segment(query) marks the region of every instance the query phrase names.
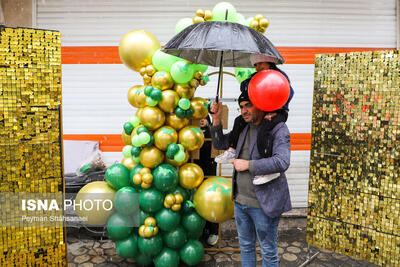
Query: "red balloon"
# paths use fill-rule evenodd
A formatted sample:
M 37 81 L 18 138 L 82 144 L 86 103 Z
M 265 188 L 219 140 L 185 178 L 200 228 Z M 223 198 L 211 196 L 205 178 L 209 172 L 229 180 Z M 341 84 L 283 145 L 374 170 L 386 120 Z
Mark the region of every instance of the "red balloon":
M 262 70 L 253 76 L 249 83 L 248 90 L 250 101 L 259 109 L 265 111 L 273 111 L 281 108 L 286 103 L 289 98 L 290 94 L 290 86 L 288 81 L 285 76 L 278 71 L 274 70 Z

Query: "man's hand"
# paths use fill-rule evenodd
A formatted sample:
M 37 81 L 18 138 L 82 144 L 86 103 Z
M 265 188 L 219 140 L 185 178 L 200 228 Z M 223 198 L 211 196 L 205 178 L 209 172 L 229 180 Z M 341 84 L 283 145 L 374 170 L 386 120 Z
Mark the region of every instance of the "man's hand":
M 249 169 L 249 165 L 250 161 L 249 160 L 237 159 L 233 159 L 235 160 L 231 160 L 231 162 L 234 166 L 235 170 L 241 172 L 241 171 L 245 171 Z
M 211 115 L 213 119 L 213 126 L 217 126 L 221 124 L 222 108 L 222 103 L 220 102 L 213 102 L 210 108 L 211 111 L 215 113 Z

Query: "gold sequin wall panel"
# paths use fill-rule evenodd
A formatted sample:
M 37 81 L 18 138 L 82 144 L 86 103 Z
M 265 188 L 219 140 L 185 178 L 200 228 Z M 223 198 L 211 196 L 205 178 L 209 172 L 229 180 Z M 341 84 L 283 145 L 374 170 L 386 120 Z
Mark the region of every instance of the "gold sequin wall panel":
M 23 193 L 62 193 L 63 188 L 61 126 L 61 36 L 59 32 L 55 31 L 21 28 L 14 28 L 0 27 L 0 190 L 0 194 Z M 62 227 L 22 227 L 16 222 L 16 226 L 6 227 L 0 227 L 0 266 L 66 266 L 66 257 L 65 232 Z M 1 219 L 10 215 L 10 210 L 2 209 L 0 213 Z
M 308 207 L 307 242 L 312 245 L 365 260 L 379 265 L 390 266 L 400 266 L 400 86 L 400 59 L 398 51 L 381 51 L 340 54 L 317 55 L 315 63 L 315 71 L 312 126 L 312 139 Z

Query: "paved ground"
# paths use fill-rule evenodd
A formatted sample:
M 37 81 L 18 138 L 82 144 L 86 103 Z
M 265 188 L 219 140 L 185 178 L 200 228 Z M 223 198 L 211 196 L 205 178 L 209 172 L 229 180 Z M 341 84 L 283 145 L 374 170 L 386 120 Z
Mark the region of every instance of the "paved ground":
M 279 234 L 279 248 L 280 266 L 285 267 L 299 266 L 315 253 L 320 252 L 314 260 L 307 266 L 312 267 L 320 266 L 327 267 L 347 267 L 354 266 L 371 267 L 378 266 L 373 264 L 346 256 L 319 249 L 314 247 L 310 247 L 310 251 L 305 241 L 305 229 L 299 229 L 282 230 Z M 130 259 L 123 259 L 116 254 L 114 242 L 100 237 L 94 237 L 87 234 L 84 230 L 71 229 L 67 232 L 68 254 L 68 267 L 80 266 L 84 267 L 97 266 L 137 266 L 134 260 Z M 202 267 L 225 267 L 240 266 L 240 253 L 237 251 L 226 251 L 222 252 L 205 250 L 206 252 L 201 263 L 196 266 Z M 229 221 L 222 226 L 223 232 L 221 246 L 225 250 L 229 248 L 234 249 L 239 247 L 233 221 Z M 258 255 L 259 262 L 257 266 L 261 266 L 261 257 Z

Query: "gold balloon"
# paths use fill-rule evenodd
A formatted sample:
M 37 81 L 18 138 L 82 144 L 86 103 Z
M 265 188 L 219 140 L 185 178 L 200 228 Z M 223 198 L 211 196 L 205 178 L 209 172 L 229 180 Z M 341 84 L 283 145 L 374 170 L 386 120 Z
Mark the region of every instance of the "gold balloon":
M 139 72 L 141 76 L 145 75 L 146 73 L 146 67 L 141 67 L 143 68 L 140 68 Z
M 144 84 L 147 86 L 147 85 L 151 85 L 152 77 L 148 76 L 150 75 L 144 74 L 143 77 Z
M 204 141 L 204 135 L 202 131 L 199 127 L 195 126 L 187 126 L 185 127 L 179 131 L 179 143 L 183 145 L 188 151 L 192 151 L 198 149 L 203 145 Z
M 143 109 L 144 108 L 140 108 L 136 111 L 135 115 L 140 119 L 140 114 L 142 113 Z
M 254 29 L 256 29 L 259 25 L 258 21 L 256 20 L 252 20 L 250 23 L 250 27 Z
M 194 111 L 193 116 L 191 116 L 195 119 L 203 119 L 207 117 L 208 113 L 208 105 L 206 100 L 200 97 L 196 97 L 191 100 L 191 106 Z
M 181 208 L 181 204 L 175 204 L 171 206 L 171 210 L 175 211 L 175 212 L 180 210 Z
M 177 131 L 181 129 L 190 123 L 188 118 L 180 118 L 174 113 L 171 114 L 167 114 L 166 119 L 166 124 L 177 130 Z
M 263 18 L 265 17 L 261 14 L 258 14 L 254 16 L 254 20 L 255 20 L 259 21 Z
M 259 23 L 262 28 L 267 28 L 269 26 L 269 22 L 267 18 L 262 18 Z
M 212 11 L 210 10 L 205 10 L 204 15 L 204 20 L 205 20 L 207 21 L 212 19 L 213 15 L 212 16 Z
M 232 181 L 221 177 L 213 177 L 205 180 L 196 191 L 193 198 L 193 202 L 196 210 L 200 216 L 204 218 L 208 221 L 216 223 L 221 223 L 228 220 L 232 218 L 234 214 L 234 203 L 231 199 L 232 189 Z
M 144 30 L 135 30 L 129 32 L 124 35 L 119 44 L 119 55 L 122 62 L 132 70 L 139 71 L 141 67 L 144 67 L 152 63 L 152 56 L 157 50 L 161 48 L 160 43 L 155 36 L 148 32 Z
M 137 165 L 137 163 L 133 161 L 132 157 L 126 157 L 128 158 L 123 158 L 121 162 L 121 164 L 122 164 L 130 170 Z
M 147 66 L 146 66 L 145 70 L 147 75 L 149 76 L 153 76 L 155 74 L 156 70 L 153 65 L 149 65 Z
M 132 87 L 128 90 L 127 99 L 128 97 L 128 102 L 134 107 L 138 108 L 140 107 L 136 100 L 137 100 L 138 96 L 139 93 L 144 90 L 144 86 L 140 85 L 137 85 Z
M 159 108 L 155 107 L 147 106 L 143 108 L 143 109 L 140 113 L 140 120 L 143 124 L 145 126 L 150 130 L 154 130 L 157 129 L 164 124 L 165 120 L 165 117 L 164 112 L 162 112 Z
M 177 162 L 177 161 L 173 159 L 167 159 L 169 158 L 165 157 L 165 163 L 169 164 L 175 167 L 179 167 L 185 164 L 189 159 L 189 154 L 187 150 L 185 150 L 185 159 L 181 162 Z
M 158 71 L 152 76 L 151 83 L 153 87 L 163 90 L 171 89 L 174 85 L 174 83 L 171 76 L 169 72 L 165 71 Z
M 153 146 L 149 146 L 151 147 L 144 147 L 141 152 L 140 155 L 140 162 L 144 167 L 153 168 L 157 167 L 157 166 L 163 162 L 164 158 L 164 153 L 155 147 Z
M 193 18 L 193 22 L 194 24 L 199 23 L 205 22 L 204 18 L 202 17 L 196 16 Z
M 200 81 L 200 85 L 203 86 L 207 85 L 206 84 L 206 83 L 202 78 Z
M 174 86 L 174 90 L 176 91 L 180 98 L 186 98 L 191 99 L 193 96 L 195 92 L 195 89 L 190 86 L 191 85 L 185 84 L 177 84 Z
M 113 208 L 109 210 L 103 209 L 103 207 L 110 208 L 109 201 L 113 202 L 116 190 L 112 188 L 104 181 L 96 181 L 87 184 L 80 189 L 76 197 L 75 202 L 78 203 L 84 203 L 84 201 L 91 201 L 95 208 L 86 210 L 83 205 L 80 207 L 77 206 L 76 210 L 76 214 L 83 219 L 86 224 L 96 226 L 101 226 L 105 224 L 109 218 L 114 212 Z M 97 209 L 96 201 L 99 203 L 99 209 Z M 102 202 L 98 202 L 99 199 Z
M 198 80 L 202 78 L 201 77 L 203 76 L 203 73 L 200 71 L 196 71 L 194 75 L 194 78 Z
M 197 15 L 195 16 L 204 17 L 205 13 L 204 10 L 201 9 L 197 9 L 195 14 Z
M 153 136 L 154 138 L 154 145 L 161 150 L 166 151 L 169 145 L 173 143 L 177 143 L 178 137 L 176 130 L 169 126 L 162 126 L 156 131 L 155 132 Z
M 204 178 L 204 173 L 200 166 L 194 163 L 187 163 L 179 168 L 179 184 L 183 187 L 187 189 L 192 189 L 198 187 L 202 182 Z
M 195 89 L 200 85 L 200 82 L 195 78 L 193 78 L 189 83 L 189 85 Z
M 124 130 L 121 135 L 123 141 L 125 145 L 132 145 L 131 140 L 131 136 L 126 134 Z
M 179 97 L 177 93 L 173 90 L 166 90 L 162 91 L 162 98 L 158 103 L 158 107 L 165 112 L 170 113 L 174 112 L 174 111 L 177 106 L 179 101 Z

